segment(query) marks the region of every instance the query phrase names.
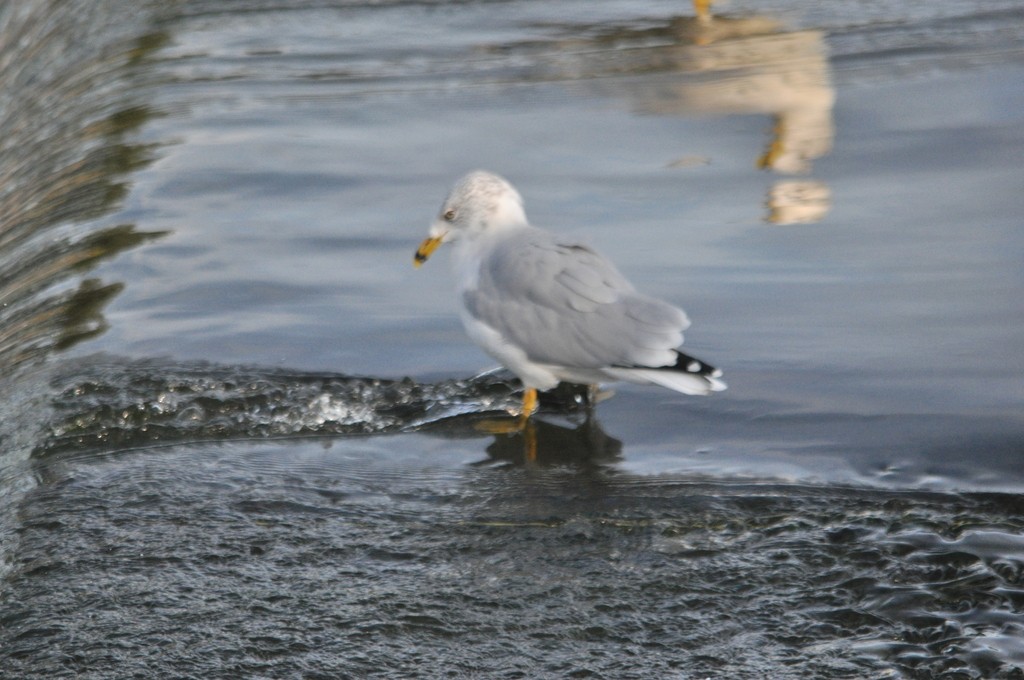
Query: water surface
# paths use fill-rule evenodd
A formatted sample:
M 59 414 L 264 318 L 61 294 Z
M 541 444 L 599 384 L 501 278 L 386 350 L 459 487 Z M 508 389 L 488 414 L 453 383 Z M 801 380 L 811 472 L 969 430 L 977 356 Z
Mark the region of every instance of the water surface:
M 1024 14 L 1016 2 L 844 3 L 739 2 L 716 4 L 712 22 L 696 21 L 684 3 L 565 3 L 69 2 L 33 0 L 0 7 L 0 581 L 0 675 L 7 677 L 436 677 L 1024 677 L 1022 513 L 1024 256 L 1020 159 L 1024 154 Z M 534 223 L 580 237 L 611 255 L 640 289 L 685 307 L 694 321 L 686 346 L 725 370 L 730 389 L 705 400 L 629 385 L 589 410 L 573 389 L 546 397 L 536 426 L 538 460 L 525 461 L 522 435 L 485 435 L 479 425 L 518 401 L 517 385 L 462 336 L 443 252 L 415 272 L 410 258 L 451 181 L 475 166 L 501 172 L 519 186 Z

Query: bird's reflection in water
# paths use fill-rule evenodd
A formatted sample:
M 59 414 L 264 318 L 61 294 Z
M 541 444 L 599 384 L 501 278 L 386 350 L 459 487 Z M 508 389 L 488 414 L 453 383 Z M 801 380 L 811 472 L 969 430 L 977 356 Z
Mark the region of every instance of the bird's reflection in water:
M 805 178 L 777 181 L 769 191 L 766 203 L 768 210 L 767 221 L 777 224 L 797 224 L 816 223 L 823 219 L 831 207 L 831 193 L 828 185 L 820 181 Z
M 482 410 L 453 416 L 434 423 L 429 429 L 447 438 L 458 439 L 489 436 L 494 439 L 486 448 L 487 458 L 479 461 L 477 465 L 503 464 L 538 466 L 604 467 L 613 465 L 621 460 L 622 442 L 604 432 L 595 415 L 595 404 L 605 395 L 592 393 L 587 386 L 563 383 L 552 390 L 540 394 L 540 410 L 524 424 L 518 416 L 509 415 L 506 411 Z
M 622 442 L 605 433 L 592 413 L 588 413 L 578 424 L 566 420 L 564 425 L 547 420 L 543 416 L 532 418 L 526 427 L 506 434 L 495 434 L 492 442 L 487 448 L 488 459 L 479 464 L 506 463 L 516 465 L 587 467 L 612 465 L 621 460 Z
M 772 117 L 771 138 L 754 165 L 785 175 L 806 175 L 812 171 L 812 162 L 831 151 L 834 136 L 833 109 L 835 100 L 823 32 L 814 30 L 788 31 L 772 18 L 756 17 L 716 17 L 709 19 L 673 18 L 657 34 L 674 42 L 666 46 L 649 48 L 652 66 L 660 70 L 673 68 L 685 77 L 658 85 L 643 83 L 629 84 L 633 105 L 642 112 L 666 115 L 766 114 Z M 767 194 L 768 221 L 782 224 L 818 221 L 827 213 L 830 201 L 828 186 L 819 181 L 791 179 L 778 182 Z M 628 42 L 628 35 L 619 38 Z
M 568 79 L 601 95 L 626 100 L 634 110 L 646 114 L 679 116 L 764 115 L 771 116 L 771 137 L 763 152 L 755 158 L 754 167 L 785 175 L 806 176 L 812 171 L 813 162 L 830 152 L 834 137 L 833 109 L 835 98 L 824 32 L 816 30 L 790 30 L 777 20 L 761 16 L 714 16 L 708 12 L 709 3 L 697 3 L 698 17 L 678 16 L 649 27 L 574 24 L 556 27 L 562 35 L 551 42 L 520 45 L 523 51 L 539 50 L 536 58 L 541 78 Z M 778 182 L 768 191 L 766 220 L 782 224 L 820 221 L 830 209 L 830 189 L 821 181 L 794 177 Z M 685 159 L 667 163 L 671 168 L 698 165 Z

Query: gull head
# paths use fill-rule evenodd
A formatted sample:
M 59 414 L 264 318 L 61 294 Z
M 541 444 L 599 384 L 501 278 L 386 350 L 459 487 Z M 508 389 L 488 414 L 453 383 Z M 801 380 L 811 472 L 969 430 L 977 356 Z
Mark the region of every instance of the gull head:
M 455 183 L 430 228 L 428 237 L 417 250 L 414 259 L 414 265 L 419 266 L 442 244 L 461 238 L 472 238 L 483 233 L 527 224 L 522 198 L 516 189 L 506 180 L 490 172 L 479 170 L 468 174 Z

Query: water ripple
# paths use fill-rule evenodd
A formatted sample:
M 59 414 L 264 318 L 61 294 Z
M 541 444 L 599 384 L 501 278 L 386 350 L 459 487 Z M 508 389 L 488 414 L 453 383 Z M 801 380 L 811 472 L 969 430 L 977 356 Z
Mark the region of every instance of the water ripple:
M 65 479 L 37 490 L 22 509 L 21 545 L 0 608 L 4 668 L 94 674 L 155 672 L 172 662 L 178 673 L 211 676 L 365 675 L 383 667 L 393 676 L 432 670 L 500 677 L 552 677 L 585 670 L 594 677 L 888 677 L 1019 677 L 1022 659 L 1024 509 L 1017 497 L 896 492 L 766 484 L 746 484 L 522 467 L 447 467 L 381 459 L 365 446 L 372 440 L 344 438 L 328 451 L 314 444 L 268 443 L 264 457 L 278 459 L 277 467 L 263 464 L 250 446 L 177 446 L 139 456 L 39 460 L 39 473 Z M 402 449 L 402 434 L 388 448 Z
M 519 405 L 518 383 L 505 373 L 488 373 L 465 380 L 450 380 L 432 384 L 335 374 L 305 374 L 280 370 L 200 364 L 179 364 L 149 360 L 125 362 L 102 357 L 90 359 L 64 371 L 53 380 L 55 413 L 37 455 L 137 448 L 149 445 L 181 442 L 327 435 L 376 434 L 418 429 L 461 415 L 508 411 Z M 570 387 L 547 399 L 561 401 L 563 409 L 578 409 L 580 390 Z

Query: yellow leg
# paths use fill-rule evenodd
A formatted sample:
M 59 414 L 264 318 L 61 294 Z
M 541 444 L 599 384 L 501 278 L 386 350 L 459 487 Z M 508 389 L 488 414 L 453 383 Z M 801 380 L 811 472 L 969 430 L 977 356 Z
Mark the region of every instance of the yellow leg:
M 476 424 L 476 429 L 491 434 L 511 434 L 525 431 L 532 415 L 538 408 L 539 403 L 537 390 L 533 388 L 525 388 L 520 412 L 510 421 L 506 419 L 500 420 L 486 420 Z
M 537 458 L 537 441 L 535 425 L 530 418 L 536 411 L 538 407 L 538 397 L 537 390 L 533 388 L 525 388 L 523 396 L 523 401 L 520 413 L 511 420 L 507 419 L 499 420 L 487 420 L 477 423 L 475 427 L 480 431 L 495 435 L 504 435 L 521 434 L 523 441 L 524 460 L 529 463 L 535 462 Z
M 522 410 L 519 416 L 519 425 L 522 432 L 524 451 L 524 458 L 527 463 L 532 463 L 536 461 L 537 457 L 537 447 L 535 426 L 530 419 L 531 415 L 538 409 L 538 397 L 536 389 L 527 387 L 524 392 Z
M 523 402 L 522 409 L 519 415 L 520 423 L 525 424 L 528 419 L 538 409 L 538 399 L 537 390 L 533 388 L 526 388 L 523 395 Z

